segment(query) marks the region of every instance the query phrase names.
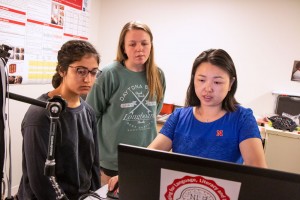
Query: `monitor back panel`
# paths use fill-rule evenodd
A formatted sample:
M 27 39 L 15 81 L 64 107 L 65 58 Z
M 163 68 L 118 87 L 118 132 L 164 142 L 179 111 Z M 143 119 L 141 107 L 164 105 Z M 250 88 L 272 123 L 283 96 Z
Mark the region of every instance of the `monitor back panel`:
M 264 169 L 217 161 L 205 159 L 173 153 L 151 150 L 144 148 L 120 144 L 118 148 L 119 152 L 119 174 L 120 200 L 145 200 L 168 199 L 166 198 L 161 198 L 161 193 L 165 191 L 161 186 L 161 171 L 164 169 L 192 174 L 242 183 L 239 190 L 238 200 L 265 200 L 300 199 L 300 175 L 273 170 L 268 169 Z
M 275 109 L 275 113 L 279 115 L 282 115 L 282 113 L 286 113 L 292 115 L 299 115 L 300 113 L 300 97 L 289 96 L 279 95 L 277 99 L 276 107 Z

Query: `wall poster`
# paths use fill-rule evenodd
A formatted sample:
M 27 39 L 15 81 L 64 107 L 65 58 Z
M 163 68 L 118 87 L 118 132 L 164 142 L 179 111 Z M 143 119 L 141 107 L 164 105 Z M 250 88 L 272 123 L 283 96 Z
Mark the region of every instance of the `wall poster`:
M 76 39 L 88 40 L 88 26 L 91 5 L 91 0 L 4 0 L 0 0 L 0 45 L 4 44 L 12 47 L 11 54 L 7 64 L 9 80 L 9 84 L 36 84 L 51 83 L 52 77 L 55 71 L 57 60 L 57 53 L 63 43 L 69 40 Z

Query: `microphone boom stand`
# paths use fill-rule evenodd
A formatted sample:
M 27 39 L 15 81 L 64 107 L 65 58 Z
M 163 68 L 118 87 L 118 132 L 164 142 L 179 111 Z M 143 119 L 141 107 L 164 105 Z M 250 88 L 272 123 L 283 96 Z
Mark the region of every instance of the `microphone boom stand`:
M 66 102 L 59 96 L 55 96 L 51 99 L 50 99 L 46 107 L 50 114 L 50 130 L 49 137 L 48 150 L 47 159 L 45 163 L 44 174 L 44 175 L 48 176 L 53 187 L 56 193 L 56 199 L 59 199 L 68 200 L 67 196 L 65 194 L 58 184 L 56 180 L 55 173 L 55 149 L 57 130 L 57 126 L 59 122 L 59 117 L 60 113 L 64 110 L 66 106 Z

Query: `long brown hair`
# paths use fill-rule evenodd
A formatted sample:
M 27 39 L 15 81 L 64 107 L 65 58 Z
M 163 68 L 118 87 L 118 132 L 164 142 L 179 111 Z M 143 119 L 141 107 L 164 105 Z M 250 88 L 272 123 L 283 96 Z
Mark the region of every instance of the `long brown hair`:
M 153 36 L 150 29 L 147 25 L 137 21 L 131 21 L 133 22 L 128 22 L 123 28 L 120 34 L 117 52 L 116 61 L 122 62 L 129 58 L 127 57 L 125 51 L 125 37 L 127 32 L 131 30 L 142 30 L 149 34 L 152 46 L 151 49 L 149 57 L 145 64 L 146 74 L 149 91 L 149 98 L 153 100 L 156 96 L 156 101 L 159 103 L 163 98 L 164 93 L 162 83 L 161 76 L 162 78 L 161 73 L 156 65 L 154 61 L 154 53 L 153 40 Z

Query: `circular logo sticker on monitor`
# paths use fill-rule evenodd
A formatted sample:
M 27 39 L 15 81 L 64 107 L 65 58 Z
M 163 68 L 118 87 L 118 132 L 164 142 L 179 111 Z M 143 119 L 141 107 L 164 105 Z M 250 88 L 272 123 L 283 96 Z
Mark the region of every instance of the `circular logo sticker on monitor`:
M 193 199 L 200 200 L 206 199 L 204 200 L 230 200 L 223 187 L 219 186 L 215 181 L 207 179 L 201 176 L 194 176 L 196 177 L 188 176 L 184 176 L 183 178 L 174 180 L 173 183 L 167 186 L 167 190 L 165 194 L 165 199 L 168 200 L 189 200 Z

